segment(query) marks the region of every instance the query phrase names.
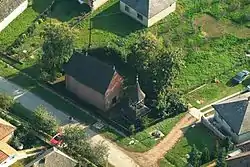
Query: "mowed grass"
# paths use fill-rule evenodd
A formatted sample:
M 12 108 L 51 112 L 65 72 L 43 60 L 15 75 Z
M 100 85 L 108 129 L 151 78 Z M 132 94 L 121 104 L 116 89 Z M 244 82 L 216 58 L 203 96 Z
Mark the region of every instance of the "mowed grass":
M 144 152 L 149 150 L 159 142 L 161 140 L 156 140 L 149 134 L 155 130 L 159 130 L 165 135 L 167 135 L 181 118 L 183 117 L 185 113 L 183 113 L 171 118 L 165 119 L 165 120 L 150 127 L 146 129 L 141 132 L 137 133 L 136 134 L 129 137 L 125 137 L 125 138 L 118 135 L 117 135 L 108 129 L 108 130 L 101 134 L 103 135 L 111 139 L 111 140 L 116 142 L 117 144 L 130 151 L 139 152 Z M 132 138 L 138 141 L 139 142 L 135 142 L 135 144 L 131 145 L 129 145 L 129 143 L 132 139 Z
M 198 150 L 201 151 L 206 147 L 210 150 L 210 154 L 211 153 L 214 147 L 215 143 L 217 139 L 216 138 L 209 129 L 208 129 L 201 124 L 197 124 L 194 128 L 190 128 L 185 132 L 184 137 L 181 138 L 179 142 L 175 145 L 173 149 L 172 149 L 166 154 L 164 158 L 160 163 L 160 167 L 167 167 L 170 165 L 169 164 L 175 167 L 185 167 L 187 164 L 187 155 L 191 150 L 193 145 L 195 144 Z

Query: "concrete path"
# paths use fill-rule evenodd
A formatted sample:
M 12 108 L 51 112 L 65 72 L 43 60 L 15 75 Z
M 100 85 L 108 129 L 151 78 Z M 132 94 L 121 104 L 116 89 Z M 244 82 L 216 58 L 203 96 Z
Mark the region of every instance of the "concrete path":
M 1 77 L 0 78 L 0 92 L 3 92 L 8 94 L 14 97 L 22 105 L 26 108 L 32 111 L 38 107 L 36 106 L 42 105 L 47 108 L 48 111 L 53 115 L 54 115 L 57 120 L 59 120 L 62 126 L 69 124 L 69 116 L 67 115 L 63 112 L 57 109 L 39 97 L 32 93 L 20 87 Z M 91 137 L 90 138 L 93 144 L 101 142 L 104 142 L 109 148 L 109 155 L 108 160 L 111 165 L 118 167 L 140 167 L 133 160 L 132 158 L 131 158 L 123 152 L 114 144 L 104 138 L 100 135 L 88 128 L 86 134 Z M 81 124 L 76 121 L 75 122 L 75 123 L 85 127 L 85 125 Z

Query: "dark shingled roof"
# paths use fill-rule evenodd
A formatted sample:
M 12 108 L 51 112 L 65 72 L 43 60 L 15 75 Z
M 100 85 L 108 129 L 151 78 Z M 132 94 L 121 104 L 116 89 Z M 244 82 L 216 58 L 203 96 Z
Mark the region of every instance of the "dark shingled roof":
M 0 22 L 1 22 L 9 15 L 19 6 L 26 0 L 0 0 Z
M 250 132 L 250 102 L 249 100 L 250 96 L 250 92 L 246 92 L 248 93 L 241 94 L 237 96 L 230 99 L 224 101 L 218 104 L 212 105 L 213 107 L 222 118 L 223 118 L 236 134 L 240 135 L 245 133 Z
M 75 52 L 70 59 L 64 66 L 63 68 L 64 68 L 65 73 L 71 76 L 79 82 L 103 94 L 105 94 L 106 91 L 115 73 L 115 70 L 110 66 L 104 63 L 89 55 L 87 56 L 84 54 L 77 52 Z
M 175 2 L 175 0 L 121 0 L 121 1 L 141 14 L 148 18 L 150 18 L 154 16 L 167 8 Z
M 56 167 L 54 166 L 61 167 L 76 167 L 78 164 L 78 162 L 64 153 L 57 149 L 58 148 L 52 147 L 39 156 L 34 160 L 25 166 L 28 167 L 32 167 L 34 163 L 39 163 L 35 166 L 38 167 Z M 42 160 L 42 164 L 41 162 Z

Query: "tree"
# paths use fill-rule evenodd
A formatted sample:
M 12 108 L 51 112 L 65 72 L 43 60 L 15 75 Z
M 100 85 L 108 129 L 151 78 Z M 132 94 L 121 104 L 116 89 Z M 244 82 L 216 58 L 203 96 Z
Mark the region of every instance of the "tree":
M 33 126 L 36 130 L 40 130 L 52 135 L 55 133 L 58 128 L 59 125 L 56 119 L 47 111 L 45 107 L 41 106 L 39 106 L 33 113 Z
M 75 127 L 68 127 L 64 129 L 63 140 L 66 146 L 63 148 L 65 152 L 66 153 L 70 155 L 79 161 L 80 163 L 85 164 L 87 159 L 96 164 L 102 165 L 105 164 L 108 154 L 108 150 L 106 146 L 102 143 L 98 143 L 93 146 L 90 145 L 89 140 L 87 140 L 87 137 L 85 132 L 82 128 L 78 126 L 73 126 Z
M 183 100 L 182 100 L 180 95 L 176 92 L 173 91 L 169 89 L 164 89 L 166 88 L 162 89 L 158 95 L 157 100 L 157 104 L 156 109 L 157 107 L 158 111 L 162 111 L 166 112 L 168 116 L 171 115 L 176 115 L 180 113 L 185 112 L 187 110 L 187 106 Z
M 143 85 L 148 96 L 153 97 L 153 98 L 157 96 L 157 92 L 161 91 L 162 89 L 167 87 L 171 85 L 171 81 L 176 77 L 180 69 L 180 66 L 184 64 L 183 55 L 184 55 L 180 49 L 172 48 L 165 48 L 163 44 L 163 40 L 151 33 L 142 33 L 136 42 L 132 44 L 131 49 L 131 53 L 128 54 L 128 63 L 140 74 L 140 78 L 145 82 L 141 84 Z M 145 85 L 142 84 L 146 83 Z
M 207 147 L 204 147 L 204 150 L 202 152 L 201 160 L 203 164 L 209 162 L 210 160 L 210 153 Z
M 43 48 L 42 46 L 43 52 L 40 62 L 41 70 L 41 78 L 45 80 L 52 81 L 53 81 L 58 77 L 61 75 L 62 67 L 63 64 L 68 61 L 68 60 L 72 54 L 73 50 L 73 36 L 69 28 L 65 25 L 53 25 L 48 27 L 45 31 L 43 35 L 44 39 Z
M 232 145 L 232 143 L 230 137 L 227 136 L 223 141 L 223 147 L 225 147 L 225 151 L 227 152 L 231 149 Z
M 191 152 L 189 154 L 189 159 L 188 160 L 189 164 L 190 164 L 194 167 L 199 167 L 200 166 L 200 162 L 201 154 L 197 149 L 195 145 L 193 145 L 192 148 Z
M 216 161 L 216 167 L 227 167 L 227 164 L 225 159 L 226 157 L 226 153 L 225 148 L 222 148 L 219 153 L 218 157 Z
M 218 158 L 219 152 L 219 146 L 220 148 L 218 140 L 216 140 L 214 151 L 214 153 L 213 154 L 215 159 Z
M 14 103 L 14 101 L 12 97 L 4 93 L 0 93 L 0 108 L 4 110 L 9 110 L 7 109 L 11 108 Z

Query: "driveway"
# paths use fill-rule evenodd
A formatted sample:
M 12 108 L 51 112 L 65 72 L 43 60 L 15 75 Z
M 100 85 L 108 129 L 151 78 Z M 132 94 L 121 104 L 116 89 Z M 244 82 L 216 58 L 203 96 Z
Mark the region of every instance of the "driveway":
M 23 89 L 15 84 L 1 77 L 0 78 L 0 92 L 3 92 L 8 94 L 14 97 L 15 100 L 19 101 L 21 105 L 30 110 L 33 111 L 38 107 L 36 106 L 42 105 L 47 108 L 48 111 L 60 122 L 62 126 L 69 124 L 69 116 L 67 115 L 63 112 L 57 109 L 39 97 L 32 93 L 27 91 L 28 90 Z M 132 158 L 131 158 L 122 151 L 114 144 L 104 138 L 100 135 L 93 131 L 89 128 L 88 127 L 86 132 L 93 144 L 97 143 L 102 142 L 108 146 L 109 148 L 109 155 L 108 160 L 111 165 L 118 167 L 140 167 L 133 160 Z M 76 121 L 74 122 L 82 126 L 86 127 L 85 125 Z

